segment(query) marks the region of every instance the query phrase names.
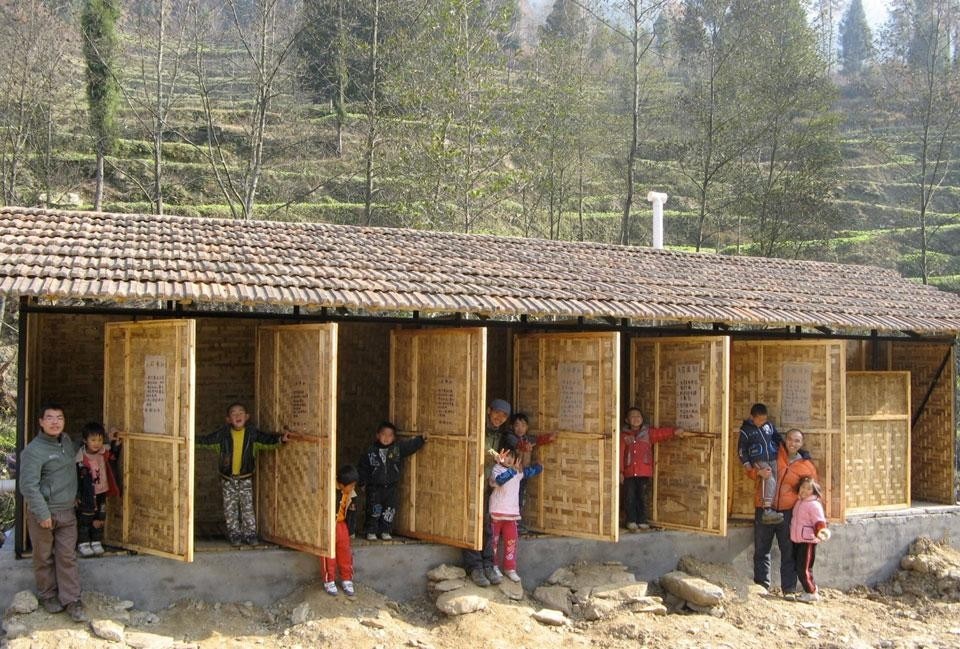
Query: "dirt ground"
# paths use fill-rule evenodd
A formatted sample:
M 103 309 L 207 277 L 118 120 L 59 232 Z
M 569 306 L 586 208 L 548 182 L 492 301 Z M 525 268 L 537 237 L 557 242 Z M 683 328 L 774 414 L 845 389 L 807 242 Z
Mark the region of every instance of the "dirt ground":
M 5 615 L 5 627 L 13 626 L 19 637 L 0 639 L 0 645 L 16 649 L 111 647 L 262 647 L 266 649 L 324 647 L 343 649 L 410 647 L 441 649 L 489 648 L 493 649 L 602 647 L 606 649 L 649 647 L 685 648 L 796 647 L 825 649 L 845 647 L 890 649 L 960 647 L 960 552 L 920 538 L 902 564 L 908 568 L 875 589 L 859 588 L 847 593 L 824 588 L 821 601 L 815 604 L 791 602 L 764 592 L 728 566 L 685 560 L 682 567 L 723 587 L 725 594 L 722 617 L 687 612 L 662 615 L 621 611 L 595 622 L 573 620 L 562 626 L 545 626 L 531 617 L 541 606 L 529 596 L 536 584 L 523 584 L 528 592 L 522 601 L 509 601 L 493 588 L 487 610 L 452 618 L 446 617 L 427 599 L 401 603 L 392 602 L 360 583 L 356 598 L 330 597 L 317 582 L 264 609 L 245 602 L 221 603 L 184 600 L 164 610 L 150 612 L 133 610 L 131 605 L 95 592 L 83 595 L 92 620 L 112 620 L 125 636 L 122 642 L 110 642 L 94 636 L 92 626 L 73 623 L 63 614 L 50 615 L 40 610 L 25 615 Z M 656 584 L 650 584 L 650 595 L 660 594 Z

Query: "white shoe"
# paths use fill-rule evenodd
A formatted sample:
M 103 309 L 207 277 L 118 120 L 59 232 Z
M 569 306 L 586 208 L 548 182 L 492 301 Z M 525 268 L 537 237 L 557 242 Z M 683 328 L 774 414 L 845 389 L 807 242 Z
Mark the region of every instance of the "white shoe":
M 324 589 L 326 593 L 332 596 L 338 596 L 338 590 L 335 581 L 331 581 L 329 582 L 324 582 Z
M 94 555 L 94 551 L 91 543 L 80 543 L 77 549 L 81 557 L 90 557 Z
M 811 603 L 819 601 L 820 597 L 818 592 L 810 593 L 803 592 L 797 599 L 802 602 Z
M 633 522 L 629 522 L 626 527 L 628 531 L 637 531 L 638 527 L 637 523 Z
M 392 540 L 392 535 L 389 533 L 382 533 L 380 536 L 381 540 L 388 541 Z
M 98 555 L 102 555 L 106 552 L 101 542 L 98 541 L 90 543 L 93 554 Z
M 354 586 L 352 581 L 348 580 L 344 580 L 341 585 L 346 595 L 351 597 L 355 595 L 355 591 Z
M 518 583 L 522 580 L 518 573 L 514 570 L 505 570 L 505 576 L 512 581 Z
M 370 541 L 374 541 L 377 540 L 377 535 L 373 533 L 370 533 L 366 534 L 366 540 Z
M 647 523 L 641 523 L 637 526 L 639 530 L 649 530 L 651 526 Z

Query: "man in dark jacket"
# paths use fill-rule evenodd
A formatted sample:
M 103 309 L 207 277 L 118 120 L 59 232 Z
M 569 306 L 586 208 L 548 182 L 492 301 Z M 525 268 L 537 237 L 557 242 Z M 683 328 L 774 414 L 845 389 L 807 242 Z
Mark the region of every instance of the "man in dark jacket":
M 231 545 L 238 546 L 243 542 L 252 545 L 257 544 L 256 521 L 253 502 L 254 443 L 274 445 L 287 440 L 288 434 L 265 433 L 249 422 L 250 417 L 242 403 L 232 403 L 227 410 L 226 424 L 208 435 L 200 436 L 195 440 L 198 445 L 217 445 L 219 449 L 219 471 L 221 479 L 223 506 L 228 538 Z
M 63 434 L 65 423 L 63 407 L 50 403 L 41 406 L 39 422 L 41 431 L 26 447 L 20 456 L 18 485 L 28 509 L 27 524 L 32 546 L 33 564 L 39 599 L 48 613 L 56 613 L 66 609 L 75 621 L 87 620 L 81 598 L 81 589 L 76 553 L 78 529 L 74 506 L 78 489 L 78 481 L 75 460 L 77 449 L 70 437 Z

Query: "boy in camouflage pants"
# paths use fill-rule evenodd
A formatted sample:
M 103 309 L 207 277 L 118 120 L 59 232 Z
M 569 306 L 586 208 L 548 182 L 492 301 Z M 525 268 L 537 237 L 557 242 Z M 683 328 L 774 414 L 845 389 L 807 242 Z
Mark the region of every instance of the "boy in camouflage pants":
M 250 417 L 242 403 L 232 403 L 227 410 L 226 424 L 209 434 L 196 438 L 197 445 L 219 446 L 219 470 L 221 481 L 224 513 L 228 539 L 232 546 L 238 546 L 242 543 L 253 545 L 257 544 L 256 522 L 253 501 L 254 443 L 272 445 L 287 441 L 288 433 L 277 434 L 262 432 L 249 422 Z

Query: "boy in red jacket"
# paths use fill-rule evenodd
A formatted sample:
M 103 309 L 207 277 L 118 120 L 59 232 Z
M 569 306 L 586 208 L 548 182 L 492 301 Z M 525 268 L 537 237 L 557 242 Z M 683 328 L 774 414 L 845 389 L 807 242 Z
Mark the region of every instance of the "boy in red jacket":
M 625 420 L 628 426 L 621 434 L 620 441 L 621 463 L 621 473 L 620 478 L 625 490 L 627 530 L 634 531 L 641 529 L 649 529 L 645 504 L 646 496 L 653 473 L 653 444 L 657 443 L 675 436 L 685 436 L 683 429 L 666 427 L 652 428 L 646 424 L 639 408 L 632 407 L 627 410 Z

